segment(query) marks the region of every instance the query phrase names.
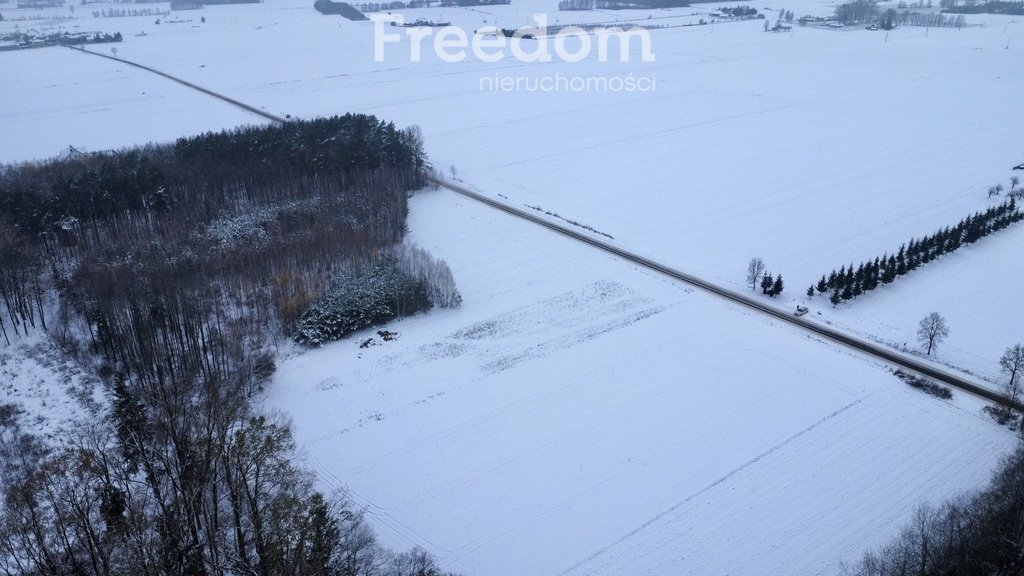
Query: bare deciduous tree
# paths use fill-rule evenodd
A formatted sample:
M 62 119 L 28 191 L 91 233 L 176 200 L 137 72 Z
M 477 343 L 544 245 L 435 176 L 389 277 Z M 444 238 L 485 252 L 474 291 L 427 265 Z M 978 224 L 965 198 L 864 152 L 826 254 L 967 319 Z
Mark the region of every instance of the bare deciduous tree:
M 758 284 L 765 269 L 765 262 L 759 257 L 753 257 L 748 264 L 746 276 L 746 281 L 751 287 L 755 291 Z
M 1024 346 L 1017 344 L 1007 349 L 1002 356 L 1000 360 L 1000 366 L 1002 371 L 1008 376 L 1008 380 L 1004 383 L 1003 388 L 1004 395 L 1012 404 L 1016 404 L 1020 399 L 1021 375 L 1024 370 Z
M 917 334 L 919 342 L 926 348 L 926 354 L 930 355 L 933 349 L 950 334 L 944 318 L 938 312 L 933 312 L 921 320 Z

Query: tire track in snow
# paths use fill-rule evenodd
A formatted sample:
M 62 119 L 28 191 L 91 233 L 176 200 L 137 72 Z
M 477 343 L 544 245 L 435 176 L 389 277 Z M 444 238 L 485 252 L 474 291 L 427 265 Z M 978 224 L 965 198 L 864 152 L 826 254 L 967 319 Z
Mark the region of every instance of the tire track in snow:
M 425 547 L 433 552 L 439 549 L 425 536 L 389 513 L 386 509 L 378 505 L 372 500 L 354 489 L 327 468 L 311 451 L 307 456 L 316 469 L 316 474 L 322 482 L 343 493 L 355 503 L 357 507 L 393 533 L 413 546 Z
M 550 160 L 561 157 L 577 155 L 607 147 L 636 143 L 658 138 L 665 135 L 688 131 L 703 127 L 732 122 L 748 118 L 799 107 L 801 105 L 793 103 L 740 113 L 721 116 L 699 121 L 638 134 L 629 137 L 618 139 L 612 139 L 584 146 L 563 150 L 557 153 L 525 158 L 501 165 L 491 167 L 490 170 L 495 171 L 543 160 Z
M 496 533 L 482 536 L 470 541 L 455 549 L 453 558 L 460 560 L 497 541 L 532 526 L 541 525 L 543 517 L 581 498 L 623 474 L 627 466 L 634 466 L 650 459 L 654 456 L 667 452 L 681 444 L 690 442 L 693 438 L 687 437 L 666 444 L 658 445 L 648 450 L 635 454 L 625 463 L 620 462 L 593 477 L 591 482 L 577 491 L 523 520 Z M 631 412 L 623 412 L 614 417 L 605 419 L 602 423 L 593 422 L 569 431 L 575 434 L 610 422 L 625 421 L 637 417 Z M 651 390 L 636 398 L 642 403 L 661 394 L 661 390 Z M 752 395 L 735 408 L 745 410 L 747 404 L 757 404 L 760 400 Z M 542 448 L 561 441 L 566 437 L 561 437 L 545 444 Z M 776 448 L 796 438 L 800 432 L 774 448 Z M 870 394 L 851 404 L 855 404 L 867 398 Z M 845 406 L 835 412 L 834 415 L 850 406 Z M 494 472 L 499 466 L 484 473 Z M 714 482 L 716 485 L 725 479 L 721 479 Z M 709 413 L 708 418 L 715 419 Z M 520 459 L 517 457 L 509 462 Z M 820 421 L 810 426 L 816 426 Z M 530 453 L 537 452 L 531 449 Z
M 651 525 L 702 495 L 713 489 L 783 448 L 792 442 L 825 423 L 842 414 L 866 400 L 872 394 L 868 394 L 842 407 L 789 437 L 780 443 L 759 454 L 681 501 L 646 521 L 621 537 L 574 564 L 558 574 L 564 576 L 599 557 L 609 550 L 636 535 Z

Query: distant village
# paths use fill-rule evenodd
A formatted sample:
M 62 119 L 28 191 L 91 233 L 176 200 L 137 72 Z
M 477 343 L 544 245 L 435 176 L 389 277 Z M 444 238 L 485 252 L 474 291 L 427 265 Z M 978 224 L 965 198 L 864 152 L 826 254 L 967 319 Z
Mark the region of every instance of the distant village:
M 173 0 L 171 3 L 171 10 L 182 9 L 193 9 L 200 8 L 206 5 L 235 4 L 242 4 L 261 3 L 263 0 Z M 58 8 L 67 5 L 67 0 L 17 0 L 17 8 L 34 8 L 38 9 L 49 8 Z M 130 4 L 149 4 L 158 2 L 163 0 L 121 0 L 123 1 L 113 0 L 117 3 Z M 86 0 L 80 3 L 86 5 L 94 2 Z

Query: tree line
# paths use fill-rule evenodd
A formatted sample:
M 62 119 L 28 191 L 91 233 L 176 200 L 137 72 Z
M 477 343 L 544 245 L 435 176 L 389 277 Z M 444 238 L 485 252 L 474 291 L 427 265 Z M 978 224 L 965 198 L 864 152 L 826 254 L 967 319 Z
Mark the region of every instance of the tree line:
M 19 333 L 44 329 L 68 354 L 93 367 L 111 391 L 111 413 L 92 427 L 78 430 L 63 448 L 52 451 L 8 420 L 0 448 L 0 574 L 200 575 L 256 574 L 433 575 L 441 573 L 426 553 L 391 554 L 378 546 L 354 506 L 317 494 L 308 473 L 293 464 L 294 446 L 288 422 L 260 411 L 250 399 L 275 370 L 274 353 L 281 336 L 293 334 L 304 311 L 330 290 L 332 279 L 343 273 L 359 274 L 395 252 L 405 233 L 409 191 L 422 187 L 425 157 L 417 128 L 401 129 L 370 116 L 347 115 L 275 126 L 251 127 L 181 139 L 173 143 L 0 168 L 0 326 Z M 428 279 L 444 276 L 436 265 Z
M 423 8 L 432 6 L 436 0 L 409 0 L 408 2 L 400 0 L 392 0 L 394 1 L 382 2 L 360 3 L 355 5 L 355 8 L 364 13 L 396 10 L 413 9 Z
M 331 0 L 317 0 L 314 3 L 314 9 L 325 15 L 339 15 L 353 21 L 357 21 L 368 20 L 368 18 L 351 5 L 345 2 L 335 2 Z
M 929 13 L 913 12 L 906 10 L 901 11 L 892 11 L 891 18 L 893 22 L 906 26 L 929 27 L 943 27 L 962 28 L 967 24 L 963 15 L 949 16 L 939 13 Z
M 580 11 L 593 10 L 648 9 L 665 8 L 686 7 L 690 6 L 690 2 L 686 0 L 561 0 L 558 5 L 559 11 Z
M 971 244 L 1024 218 L 1024 213 L 1018 210 L 1015 199 L 1011 198 L 1003 203 L 965 218 L 952 228 L 947 227 L 933 234 L 920 239 L 912 239 L 894 254 L 877 257 L 872 261 L 863 262 L 855 268 L 852 263 L 821 277 L 816 284 L 808 288 L 807 295 L 813 296 L 815 291 L 820 294 L 829 294 L 829 300 L 834 306 L 853 299 L 865 293 L 887 284 L 944 254 L 952 252 L 965 245 Z
M 876 0 L 850 0 L 835 7 L 835 17 L 837 21 L 843 24 L 851 24 L 871 22 L 879 16 L 880 10 L 877 4 Z
M 313 489 L 313 477 L 295 465 L 296 447 L 289 425 L 281 419 L 252 412 L 241 397 L 226 391 L 217 398 L 206 396 L 202 412 L 187 413 L 190 407 L 180 406 L 171 421 L 151 410 L 121 384 L 116 385 L 112 417 L 82 430 L 65 446 L 54 450 L 27 431 L 12 405 L 0 405 L 0 574 L 52 576 L 82 575 L 125 576 L 191 575 L 434 576 L 445 574 L 431 555 L 419 548 L 397 553 L 382 546 L 365 520 L 362 510 L 342 494 L 327 496 Z M 172 449 L 165 437 L 170 434 L 191 435 L 195 442 Z
M 1024 449 L 1019 444 L 1017 449 L 1001 463 L 987 489 L 976 493 L 955 497 L 938 506 L 922 505 L 895 539 L 877 550 L 866 553 L 860 561 L 843 569 L 845 576 L 973 575 L 1011 575 L 1024 573 Z
M 993 0 L 985 2 L 979 2 L 976 0 L 967 0 L 961 4 L 958 0 L 944 0 L 939 3 L 943 8 L 942 12 L 962 14 L 993 14 L 1024 15 L 1024 2 L 1019 1 L 1013 2 L 1014 1 Z
M 925 505 L 919 507 L 908 524 L 892 541 L 876 550 L 867 552 L 857 563 L 843 568 L 843 575 L 848 576 L 970 575 L 1012 575 L 1024 573 L 1024 431 L 1020 431 L 1022 440 L 1013 453 L 1000 463 L 988 487 L 975 493 L 957 496 L 936 507 Z M 1007 348 L 999 361 L 1001 372 L 1007 376 L 1001 387 L 1008 405 L 985 408 L 1002 424 L 1016 425 L 1013 406 L 1019 403 L 1024 372 L 1024 346 L 1017 344 Z M 921 341 L 931 347 L 935 334 L 949 334 L 940 315 L 934 313 L 922 320 L 919 335 Z M 940 392 L 940 397 L 948 397 L 949 390 L 932 384 L 929 393 Z M 902 378 L 914 378 L 909 375 L 897 373 Z
M 139 9 L 117 9 L 112 8 L 94 11 L 91 14 L 95 18 L 133 17 L 148 16 L 168 16 L 171 12 L 158 9 L 147 8 Z

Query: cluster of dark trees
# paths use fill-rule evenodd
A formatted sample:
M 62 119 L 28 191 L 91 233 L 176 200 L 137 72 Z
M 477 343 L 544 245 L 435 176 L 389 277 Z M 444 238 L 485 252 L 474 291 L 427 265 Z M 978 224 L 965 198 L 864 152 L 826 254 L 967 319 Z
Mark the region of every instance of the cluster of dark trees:
M 771 273 L 765 272 L 761 279 L 760 284 L 763 293 L 772 297 L 781 294 L 784 288 L 784 284 L 782 279 L 782 275 L 774 276 Z
M 750 6 L 738 6 L 736 7 L 725 7 L 719 8 L 719 12 L 726 15 L 738 18 L 751 17 L 756 17 L 758 13 L 757 9 Z
M 794 13 L 783 8 L 779 13 L 774 25 L 762 15 L 758 15 L 757 18 L 761 19 L 765 19 L 764 28 L 764 32 L 783 32 L 791 30 L 791 25 L 794 19 Z M 801 25 L 805 25 L 807 22 L 801 22 Z
M 941 13 L 927 13 L 913 12 L 905 10 L 900 12 L 889 10 L 884 16 L 888 17 L 891 22 L 906 26 L 931 27 L 942 27 L 961 28 L 966 25 L 966 21 L 963 15 L 958 15 L 954 17 L 947 16 Z M 883 17 L 883 28 L 886 21 Z
M 947 5 L 943 5 L 943 12 L 959 14 L 980 14 L 984 13 L 993 14 L 1024 15 L 1024 2 L 1019 1 L 1015 2 L 998 0 L 993 0 L 985 2 L 979 2 L 976 0 L 968 0 L 961 4 L 956 0 L 948 0 Z
M 363 13 L 410 9 L 415 9 L 429 7 L 433 4 L 433 0 L 411 0 L 407 2 L 400 0 L 378 3 L 364 3 L 356 4 L 355 7 Z
M 110 8 L 91 12 L 93 17 L 98 18 L 103 17 L 107 18 L 120 17 L 157 16 L 166 16 L 171 13 L 168 11 L 163 11 L 159 9 L 146 8 L 142 9 L 118 9 Z
M 316 0 L 314 3 L 314 9 L 324 15 L 339 15 L 353 21 L 359 21 L 368 20 L 368 18 L 353 6 L 345 2 L 335 2 L 331 0 Z
M 58 44 L 67 45 L 95 44 L 102 43 L 114 43 L 123 41 L 123 36 L 119 31 L 112 34 L 104 34 L 96 33 L 91 36 L 87 35 L 77 35 L 65 33 L 56 40 Z
M 853 299 L 862 294 L 889 283 L 944 254 L 954 251 L 961 247 L 975 242 L 983 237 L 1024 219 L 1024 213 L 1018 210 L 1014 197 L 1001 204 L 965 218 L 952 228 L 948 227 L 919 240 L 913 239 L 899 248 L 896 254 L 883 256 L 861 264 L 855 268 L 852 264 L 842 267 L 837 273 L 834 269 L 828 276 L 823 275 L 815 285 L 808 288 L 807 295 L 813 297 L 815 290 L 820 294 L 829 293 L 830 302 L 834 305 Z
M 907 11 L 904 13 L 908 16 L 900 23 L 900 17 L 895 10 L 890 8 L 885 11 L 878 19 L 878 25 L 881 29 L 886 31 L 894 29 L 898 23 L 907 24 L 911 14 Z
M 850 0 L 835 7 L 835 17 L 838 22 L 844 24 L 849 24 L 866 23 L 874 21 L 880 14 L 879 8 L 875 0 Z
M 559 10 L 566 11 L 598 10 L 643 9 L 674 8 L 690 6 L 690 1 L 686 0 L 561 0 L 558 5 Z
M 762 293 L 773 297 L 782 293 L 784 286 L 781 274 L 774 276 L 770 273 L 766 271 L 766 266 L 763 260 L 759 257 L 752 257 L 748 264 L 746 272 L 746 281 L 752 290 L 756 290 L 757 285 L 761 287 Z
M 89 348 L 103 353 L 109 361 L 152 370 L 150 351 L 135 337 L 145 333 L 189 348 L 206 337 L 204 331 L 210 324 L 225 330 L 241 323 L 252 323 L 254 334 L 266 332 L 267 325 L 289 334 L 303 309 L 327 290 L 331 278 L 341 267 L 367 259 L 400 241 L 405 231 L 407 191 L 422 186 L 423 153 L 417 130 L 401 130 L 370 117 L 351 115 L 274 127 L 252 128 L 179 140 L 176 144 L 77 157 L 65 161 L 5 168 L 0 173 L 0 235 L 0 260 L 23 262 L 20 267 L 4 266 L 2 286 L 18 288 L 12 301 L 30 301 L 32 270 L 47 271 L 60 298 L 62 342 L 75 333 L 88 335 Z M 30 306 L 15 304 L 7 322 L 23 327 L 33 325 Z M 219 302 L 208 310 L 194 303 Z
M 455 7 L 501 5 L 505 5 L 510 4 L 511 0 L 410 0 L 406 1 L 400 0 L 393 0 L 393 1 L 377 3 L 366 3 L 356 4 L 356 7 L 363 12 L 375 12 L 396 10 L 426 8 L 436 5 L 443 7 Z
M 842 24 L 856 24 L 877 23 L 879 27 L 885 30 L 894 29 L 897 25 L 935 27 L 963 27 L 966 23 L 962 16 L 951 18 L 940 13 L 926 12 L 914 12 L 904 9 L 899 10 L 891 8 L 882 13 L 875 0 L 851 0 L 836 7 L 835 12 L 835 19 Z M 943 12 L 951 12 L 956 10 L 943 10 Z
M 911 521 L 892 542 L 878 550 L 868 553 L 855 565 L 844 569 L 845 576 L 970 575 L 1007 575 L 1024 573 L 1024 448 L 1019 448 L 1001 464 L 988 488 L 976 494 L 957 497 L 937 507 L 923 506 L 917 510 Z
M 378 548 L 354 509 L 334 505 L 313 490 L 307 474 L 292 464 L 293 443 L 286 422 L 260 414 L 249 398 L 274 371 L 274 352 L 281 335 L 292 334 L 304 310 L 329 290 L 332 278 L 347 270 L 369 269 L 405 235 L 408 192 L 423 186 L 424 155 L 418 129 L 401 130 L 368 115 L 344 116 L 182 138 L 177 143 L 0 168 L 0 326 L 20 333 L 42 327 L 71 355 L 96 368 L 112 393 L 112 412 L 92 429 L 78 431 L 65 449 L 50 452 L 22 430 L 10 427 L 0 445 L 11 453 L 0 456 L 0 574 L 347 574 L 438 574 L 428 556 L 388 555 Z M 427 571 L 383 570 L 418 563 Z
M 113 43 L 123 42 L 123 37 L 121 33 L 105 34 L 96 33 L 92 35 L 66 32 L 49 34 L 44 36 L 39 36 L 22 32 L 15 32 L 11 34 L 4 35 L 4 40 L 16 42 L 16 45 L 6 46 L 2 49 L 35 48 L 58 46 L 76 46 L 88 44 Z
M 440 0 L 440 7 L 455 7 L 478 6 L 501 5 L 506 5 L 510 4 L 510 0 Z
M 327 342 L 341 339 L 356 331 L 403 316 L 409 316 L 436 306 L 443 308 L 458 307 L 462 302 L 449 267 L 442 261 L 436 260 L 420 248 L 403 245 L 391 251 L 372 265 L 357 273 L 345 272 L 334 279 L 330 291 L 302 314 L 294 337 L 297 342 L 317 346 Z

